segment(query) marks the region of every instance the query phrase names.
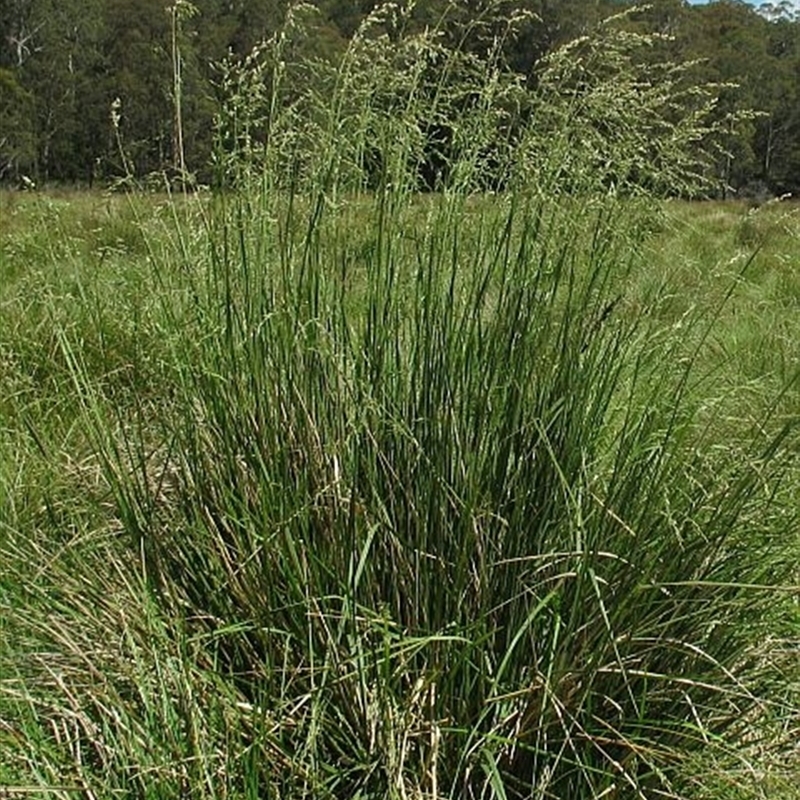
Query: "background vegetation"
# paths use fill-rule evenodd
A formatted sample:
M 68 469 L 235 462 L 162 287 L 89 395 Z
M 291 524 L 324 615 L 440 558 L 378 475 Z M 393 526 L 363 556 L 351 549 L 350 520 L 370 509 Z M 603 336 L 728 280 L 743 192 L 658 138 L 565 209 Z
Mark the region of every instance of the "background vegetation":
M 204 184 L 214 179 L 208 168 L 212 147 L 212 120 L 223 94 L 216 64 L 227 57 L 245 59 L 255 44 L 274 35 L 285 22 L 288 3 L 271 0 L 226 1 L 96 0 L 77 2 L 42 0 L 7 0 L 0 7 L 0 180 L 16 184 L 24 174 L 36 182 L 106 182 L 124 176 L 132 166 L 137 175 L 186 169 Z M 694 82 L 737 83 L 721 92 L 720 117 L 735 109 L 754 109 L 760 114 L 748 125 L 729 130 L 724 149 L 736 158 L 719 155 L 711 169 L 717 195 L 732 189 L 756 196 L 797 191 L 800 181 L 800 23 L 788 4 L 765 4 L 760 11 L 739 0 L 723 0 L 693 7 L 682 0 L 656 0 L 631 23 L 635 29 L 669 35 L 670 39 L 640 56 L 655 69 L 665 57 L 676 63 L 694 63 Z M 631 4 L 617 0 L 561 0 L 502 3 L 506 12 L 531 14 L 504 46 L 497 65 L 504 73 L 519 75 L 528 87 L 535 86 L 543 57 L 557 47 L 593 29 L 599 20 Z M 319 0 L 305 22 L 312 32 L 303 45 L 321 68 L 292 77 L 325 90 L 321 76 L 341 63 L 353 36 L 375 3 Z M 466 21 L 485 16 L 498 3 L 463 3 L 458 14 L 450 10 L 443 41 L 482 58 L 499 32 L 497 19 L 464 35 Z M 420 0 L 405 23 L 414 34 L 435 27 L 450 3 L 439 0 Z M 445 130 L 426 130 L 429 170 L 436 170 L 437 149 Z M 121 156 L 110 115 L 115 101 L 128 164 Z

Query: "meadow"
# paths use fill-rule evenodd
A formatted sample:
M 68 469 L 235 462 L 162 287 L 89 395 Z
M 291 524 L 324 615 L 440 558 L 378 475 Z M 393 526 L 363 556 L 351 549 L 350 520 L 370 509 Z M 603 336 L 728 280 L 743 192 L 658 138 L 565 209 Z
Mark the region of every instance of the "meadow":
M 466 16 L 462 45 L 476 34 L 486 49 L 449 44 L 446 14 L 436 28 L 408 26 L 414 5 L 383 4 L 368 16 L 335 63 L 307 55 L 302 5 L 292 5 L 284 28 L 245 59 L 221 66 L 211 190 L 182 193 L 0 193 L 0 794 L 76 798 L 275 800 L 468 800 L 798 797 L 798 609 L 800 211 L 789 200 L 762 205 L 665 200 L 713 194 L 730 132 L 750 117 L 720 112 L 715 86 L 696 86 L 689 65 L 651 63 L 654 36 L 631 33 L 624 14 L 542 59 L 533 82 L 504 68 L 503 47 L 525 16 Z M 122 165 L 127 164 L 124 109 L 111 113 Z
M 183 196 L 74 192 L 0 193 L 0 795 L 81 798 L 405 798 L 796 797 L 800 618 L 797 601 L 800 489 L 796 422 L 800 403 L 800 210 L 794 203 L 684 202 L 605 196 L 580 199 L 520 193 L 413 195 L 388 191 L 329 200 L 274 192 Z

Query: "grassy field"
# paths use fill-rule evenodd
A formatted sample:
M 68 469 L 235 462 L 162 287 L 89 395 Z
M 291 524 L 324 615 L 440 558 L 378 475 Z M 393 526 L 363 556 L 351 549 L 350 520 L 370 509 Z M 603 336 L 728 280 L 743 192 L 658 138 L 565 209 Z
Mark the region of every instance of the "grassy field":
M 328 203 L 279 195 L 171 197 L 64 193 L 0 193 L 0 794 L 74 798 L 402 798 L 797 797 L 800 610 L 797 604 L 800 486 L 796 424 L 800 410 L 800 209 L 789 201 L 764 205 L 499 196 L 358 197 Z

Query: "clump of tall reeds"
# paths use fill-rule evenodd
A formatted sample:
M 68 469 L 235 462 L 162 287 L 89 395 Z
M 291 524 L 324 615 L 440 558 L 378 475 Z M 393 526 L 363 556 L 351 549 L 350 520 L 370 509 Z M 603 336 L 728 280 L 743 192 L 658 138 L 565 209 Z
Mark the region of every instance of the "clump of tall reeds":
M 12 705 L 26 732 L 28 775 L 41 747 L 47 768 L 34 777 L 94 792 L 93 782 L 130 796 L 369 798 L 649 797 L 689 792 L 691 759 L 708 747 L 725 763 L 773 741 L 770 723 L 786 714 L 787 700 L 776 689 L 787 660 L 769 638 L 792 575 L 797 543 L 792 540 L 791 426 L 763 425 L 732 443 L 696 421 L 705 384 L 693 381 L 692 364 L 714 320 L 684 318 L 679 329 L 659 327 L 626 306 L 625 279 L 646 230 L 652 191 L 691 173 L 687 152 L 707 134 L 704 116 L 669 118 L 684 91 L 667 68 L 656 83 L 643 83 L 630 49 L 644 40 L 603 29 L 599 46 L 584 40 L 551 57 L 533 92 L 501 70 L 503 27 L 485 58 L 448 47 L 437 30 L 405 35 L 411 10 L 389 5 L 372 14 L 335 70 L 316 63 L 306 91 L 299 80 L 311 66 L 286 60 L 299 17 L 226 83 L 240 88 L 220 125 L 220 191 L 208 211 L 206 261 L 185 261 L 159 280 L 176 288 L 163 312 L 172 385 L 168 396 L 113 415 L 83 374 L 79 346 L 65 336 L 62 344 L 85 402 L 85 422 L 111 492 L 117 540 L 94 548 L 79 574 L 44 566 L 30 624 L 17 615 L 14 631 L 49 645 L 19 671 Z M 435 194 L 418 196 L 431 146 L 436 150 Z M 48 592 L 58 595 L 51 614 L 41 612 Z

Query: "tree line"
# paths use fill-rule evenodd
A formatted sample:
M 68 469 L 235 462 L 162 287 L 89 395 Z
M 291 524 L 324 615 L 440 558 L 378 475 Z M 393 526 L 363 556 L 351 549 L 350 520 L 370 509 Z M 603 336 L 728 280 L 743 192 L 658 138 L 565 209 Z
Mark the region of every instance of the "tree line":
M 283 0 L 0 0 L 0 182 L 103 184 L 129 174 L 190 174 L 203 183 L 211 179 L 215 119 L 226 91 L 222 64 L 244 60 L 258 43 L 282 31 L 291 3 Z M 666 62 L 684 65 L 698 83 L 717 85 L 719 118 L 751 110 L 726 135 L 713 166 L 718 193 L 763 194 L 796 193 L 800 188 L 800 17 L 789 2 L 766 4 L 757 9 L 739 0 L 719 0 L 695 7 L 682 0 L 656 0 L 624 20 L 625 26 L 659 35 L 645 56 L 654 66 Z M 624 0 L 461 0 L 419 0 L 407 17 L 421 31 L 450 14 L 443 31 L 452 46 L 483 53 L 499 35 L 492 25 L 515 14 L 520 21 L 502 46 L 502 69 L 533 85 L 543 58 L 561 44 L 591 33 L 602 20 L 632 5 Z M 376 4 L 373 0 L 317 0 L 305 16 L 308 29 L 302 50 L 290 55 L 335 64 Z M 467 24 L 483 14 L 485 26 Z

